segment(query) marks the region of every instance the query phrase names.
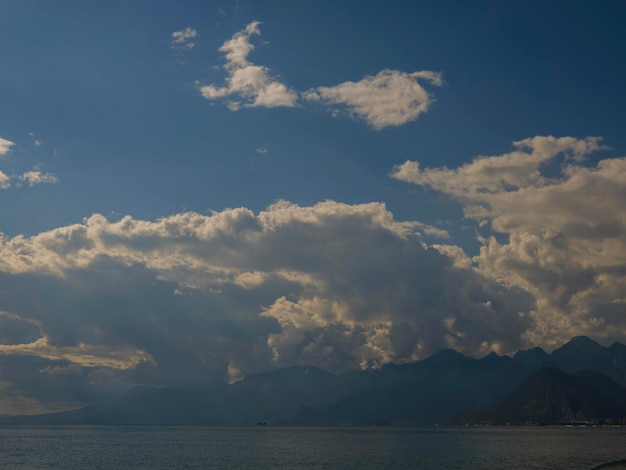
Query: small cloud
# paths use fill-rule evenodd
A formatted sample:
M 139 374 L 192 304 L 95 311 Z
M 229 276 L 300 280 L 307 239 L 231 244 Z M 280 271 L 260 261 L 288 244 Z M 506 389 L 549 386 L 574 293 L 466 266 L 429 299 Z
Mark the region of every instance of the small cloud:
M 9 151 L 11 147 L 15 145 L 15 143 L 0 137 L 0 156 L 6 155 Z
M 196 30 L 190 27 L 186 27 L 185 29 L 172 33 L 172 47 L 176 49 L 191 50 L 197 43 L 192 41 L 197 38 L 198 34 Z
M 246 59 L 254 47 L 249 40 L 252 35 L 260 35 L 259 26 L 261 22 L 253 21 L 227 41 L 218 50 L 224 53 L 227 61 L 223 68 L 228 72 L 225 86 L 219 87 L 212 85 L 199 85 L 199 90 L 203 97 L 209 100 L 222 98 L 233 95 L 240 97 L 244 101 L 227 101 L 226 105 L 232 111 L 236 111 L 243 107 L 295 107 L 297 102 L 297 93 L 271 76 L 267 67 L 253 64 Z
M 332 87 L 319 87 L 305 92 L 301 95 L 305 100 L 319 102 L 329 105 L 343 105 L 355 116 L 362 119 L 377 130 L 385 127 L 402 125 L 415 120 L 423 113 L 427 111 L 434 99 L 418 81 L 423 80 L 430 82 L 433 86 L 441 86 L 443 81 L 440 73 L 429 71 L 421 71 L 409 73 L 393 70 L 384 70 L 373 76 L 368 76 L 357 82 L 348 81 Z M 332 111 L 335 117 L 338 111 L 335 107 Z
M 34 132 L 29 132 L 29 135 L 32 139 L 33 137 L 34 143 L 37 147 L 38 146 L 42 145 L 43 143 L 41 140 L 37 139 Z
M 264 155 L 268 153 L 268 150 L 267 145 L 263 145 L 265 146 L 256 149 L 256 152 L 259 154 Z
M 39 171 L 30 171 L 24 173 L 18 177 L 21 181 L 27 182 L 32 188 L 35 184 L 46 183 L 58 183 L 59 181 L 57 177 L 51 174 L 47 173 L 43 173 Z
M 0 189 L 8 189 L 10 186 L 10 177 L 5 174 L 4 172 L 0 171 Z

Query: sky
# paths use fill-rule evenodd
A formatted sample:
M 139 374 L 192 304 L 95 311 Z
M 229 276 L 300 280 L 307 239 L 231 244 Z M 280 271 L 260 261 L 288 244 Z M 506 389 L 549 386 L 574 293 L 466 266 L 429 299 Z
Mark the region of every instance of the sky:
M 577 335 L 587 335 L 605 345 L 626 340 L 626 98 L 623 25 L 626 17 L 624 2 L 451 1 L 233 1 L 113 0 L 109 2 L 1 0 L 0 13 L 0 414 L 40 413 L 80 407 L 136 385 L 195 386 L 237 381 L 248 374 L 294 365 L 313 365 L 335 373 L 419 360 L 442 348 L 453 348 L 474 358 L 540 346 L 549 351 Z

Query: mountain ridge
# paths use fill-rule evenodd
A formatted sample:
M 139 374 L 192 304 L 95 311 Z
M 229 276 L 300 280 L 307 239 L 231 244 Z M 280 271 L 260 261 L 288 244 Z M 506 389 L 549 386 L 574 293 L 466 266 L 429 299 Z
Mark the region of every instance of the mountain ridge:
M 535 388 L 559 387 L 572 391 L 573 396 L 583 397 L 589 410 L 602 410 L 597 400 L 612 400 L 613 410 L 620 411 L 622 396 L 626 394 L 626 346 L 616 342 L 607 348 L 586 337 L 576 337 L 549 354 L 539 347 L 519 352 L 512 357 L 500 356 L 493 352 L 479 359 L 471 358 L 451 349 L 445 349 L 419 361 L 401 365 L 389 364 L 377 369 L 334 374 L 312 366 L 295 366 L 249 375 L 237 382 L 209 387 L 154 387 L 138 386 L 114 400 L 62 413 L 31 416 L 0 416 L 0 423 L 61 424 L 157 424 L 242 425 L 260 422 L 294 425 L 366 425 L 385 422 L 396 425 L 407 425 L 463 422 L 480 412 L 500 414 L 499 422 L 512 421 L 503 409 L 495 408 L 518 394 L 518 407 L 522 396 L 526 396 L 528 402 L 537 401 L 537 394 L 520 394 L 520 387 L 533 378 L 538 384 Z M 574 409 L 559 416 L 557 423 L 577 418 Z M 534 414 L 528 421 L 556 419 L 557 414 L 541 416 Z M 549 381 L 540 375 L 544 369 L 558 370 Z M 542 404 L 535 403 L 526 407 L 541 408 Z M 516 422 L 523 421 L 521 416 L 514 416 Z M 599 415 L 589 412 L 586 417 Z

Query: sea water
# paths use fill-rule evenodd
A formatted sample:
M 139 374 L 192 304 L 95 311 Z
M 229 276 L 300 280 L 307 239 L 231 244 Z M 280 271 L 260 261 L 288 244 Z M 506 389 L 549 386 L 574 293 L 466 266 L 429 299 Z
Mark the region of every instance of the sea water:
M 0 469 L 7 469 L 261 469 L 490 469 L 561 469 L 626 468 L 626 428 L 509 427 L 357 428 L 296 428 L 266 426 L 248 427 L 164 427 L 142 426 L 0 426 Z

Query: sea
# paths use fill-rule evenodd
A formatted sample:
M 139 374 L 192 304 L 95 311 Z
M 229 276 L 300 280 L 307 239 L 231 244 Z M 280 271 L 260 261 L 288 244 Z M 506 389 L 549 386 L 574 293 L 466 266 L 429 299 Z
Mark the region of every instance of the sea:
M 376 427 L 368 428 L 328 428 L 274 427 L 269 425 L 248 427 L 62 426 L 0 426 L 0 469 L 307 469 L 544 469 L 604 469 L 626 469 L 626 428 L 554 427 L 441 427 L 415 428 Z

